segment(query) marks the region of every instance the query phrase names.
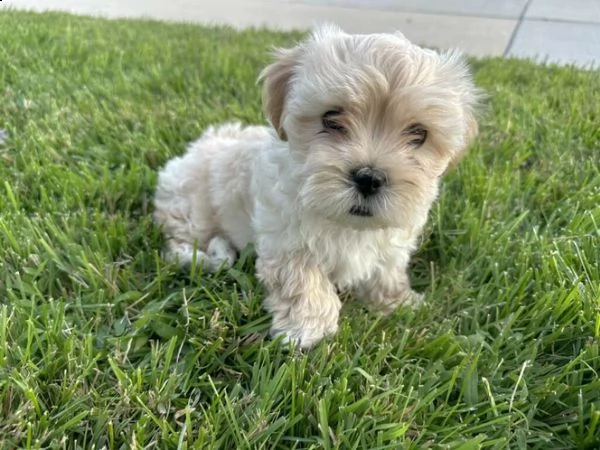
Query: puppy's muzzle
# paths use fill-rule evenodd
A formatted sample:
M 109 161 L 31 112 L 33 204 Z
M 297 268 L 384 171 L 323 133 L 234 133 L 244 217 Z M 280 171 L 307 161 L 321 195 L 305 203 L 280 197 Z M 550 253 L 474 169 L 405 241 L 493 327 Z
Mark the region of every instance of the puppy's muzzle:
M 350 177 L 358 192 L 365 198 L 376 195 L 387 182 L 385 173 L 379 170 L 368 167 L 361 167 L 350 172 Z

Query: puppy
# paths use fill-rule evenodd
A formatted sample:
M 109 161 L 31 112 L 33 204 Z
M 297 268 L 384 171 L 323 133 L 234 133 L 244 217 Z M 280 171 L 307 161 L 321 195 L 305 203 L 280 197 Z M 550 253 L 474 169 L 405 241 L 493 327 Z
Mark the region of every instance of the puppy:
M 233 265 L 238 251 L 253 242 L 257 253 L 257 275 L 268 291 L 263 307 L 273 315 L 271 333 L 308 348 L 337 330 L 341 304 L 336 292 L 350 289 L 360 299 L 388 313 L 400 305 L 417 306 L 423 297 L 411 290 L 406 268 L 436 196 L 442 175 L 461 156 L 478 131 L 474 111 L 479 93 L 464 61 L 457 52 L 439 54 L 412 44 L 401 34 L 348 35 L 333 25 L 319 27 L 305 40 L 294 48 L 276 51 L 276 61 L 264 69 L 259 78 L 264 81 L 263 105 L 272 127 L 248 126 L 232 123 L 208 128 L 200 138 L 190 145 L 185 155 L 170 160 L 159 174 L 155 200 L 155 220 L 168 238 L 166 257 L 187 265 L 196 257 L 209 270 Z

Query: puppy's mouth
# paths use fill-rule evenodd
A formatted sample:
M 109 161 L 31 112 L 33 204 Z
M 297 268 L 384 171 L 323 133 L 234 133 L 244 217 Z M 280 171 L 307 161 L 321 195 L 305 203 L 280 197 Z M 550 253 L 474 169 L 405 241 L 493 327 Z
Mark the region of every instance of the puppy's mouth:
M 362 217 L 372 217 L 373 215 L 372 211 L 369 208 L 365 206 L 357 205 L 355 205 L 350 208 L 349 213 L 350 215 Z

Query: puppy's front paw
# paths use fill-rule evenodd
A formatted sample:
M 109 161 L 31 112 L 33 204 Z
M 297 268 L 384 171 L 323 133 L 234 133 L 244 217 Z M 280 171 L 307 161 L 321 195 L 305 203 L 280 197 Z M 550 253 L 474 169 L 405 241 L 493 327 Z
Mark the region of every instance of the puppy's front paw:
M 396 307 L 400 306 L 404 306 L 413 308 L 417 308 L 423 304 L 425 300 L 425 295 L 412 290 L 408 290 L 405 294 L 401 296 L 398 303 L 397 303 Z
M 267 305 L 271 305 L 272 319 L 272 324 L 270 333 L 273 338 L 283 336 L 283 342 L 290 342 L 302 348 L 309 348 L 315 345 L 326 337 L 335 334 L 338 328 L 338 323 L 340 302 L 338 298 L 331 299 L 330 307 L 326 308 L 326 303 L 320 303 L 323 309 L 317 310 L 309 310 L 306 306 L 303 308 L 297 303 L 291 307 L 285 303 L 277 300 L 272 296 L 268 296 Z
M 257 259 L 257 274 L 259 278 L 267 287 L 269 294 L 264 301 L 264 307 L 272 316 L 271 336 L 276 337 L 282 336 L 285 342 L 292 342 L 303 348 L 308 348 L 314 345 L 327 336 L 333 334 L 337 331 L 339 314 L 341 303 L 333 285 L 329 280 L 326 274 L 313 264 L 309 254 L 301 253 L 293 255 L 284 254 L 285 258 L 267 258 L 263 255 Z
M 422 305 L 425 299 L 424 294 L 418 293 L 410 289 L 407 289 L 393 294 L 389 293 L 375 295 L 371 294 L 366 300 L 369 306 L 378 311 L 384 314 L 390 314 L 399 307 L 407 307 L 415 309 Z
M 388 299 L 384 299 L 381 303 L 381 308 L 384 313 L 390 313 L 399 307 L 408 307 L 414 309 L 418 308 L 424 301 L 424 294 L 416 292 L 410 289 L 408 289 L 400 293 L 396 296 Z
M 305 349 L 312 347 L 321 341 L 325 337 L 335 334 L 338 328 L 337 317 L 333 320 L 330 318 L 304 318 L 301 323 L 289 320 L 289 316 L 286 318 L 277 318 L 274 316 L 270 333 L 272 338 L 276 338 L 282 336 L 282 342 L 286 343 L 290 342 L 299 347 Z

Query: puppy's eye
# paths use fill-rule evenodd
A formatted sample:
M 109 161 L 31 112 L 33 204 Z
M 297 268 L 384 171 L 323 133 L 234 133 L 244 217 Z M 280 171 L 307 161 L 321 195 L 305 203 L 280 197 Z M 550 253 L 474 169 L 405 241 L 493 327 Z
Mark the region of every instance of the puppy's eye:
M 407 128 L 404 132 L 404 134 L 410 136 L 409 144 L 415 147 L 419 147 L 423 145 L 427 139 L 428 135 L 428 131 L 423 125 L 419 124 L 413 124 Z
M 339 117 L 341 114 L 341 110 L 330 110 L 325 112 L 321 118 L 322 124 L 324 131 L 336 132 L 346 134 L 347 130 L 344 126 L 339 123 Z

